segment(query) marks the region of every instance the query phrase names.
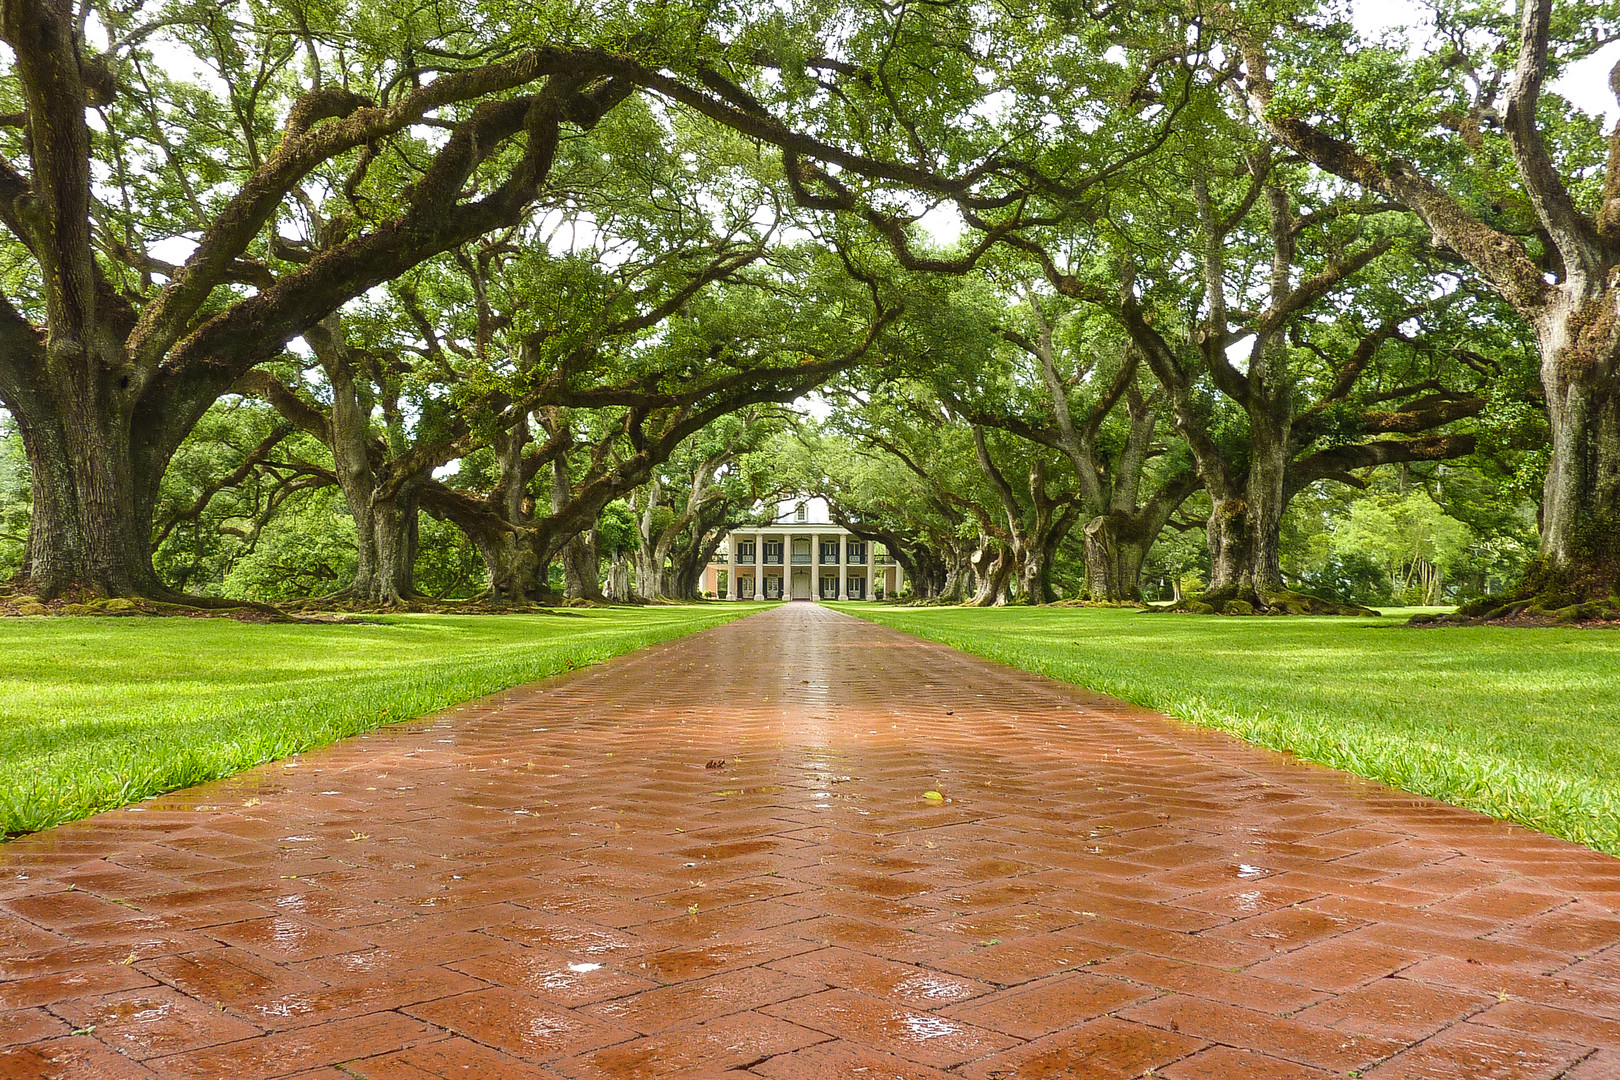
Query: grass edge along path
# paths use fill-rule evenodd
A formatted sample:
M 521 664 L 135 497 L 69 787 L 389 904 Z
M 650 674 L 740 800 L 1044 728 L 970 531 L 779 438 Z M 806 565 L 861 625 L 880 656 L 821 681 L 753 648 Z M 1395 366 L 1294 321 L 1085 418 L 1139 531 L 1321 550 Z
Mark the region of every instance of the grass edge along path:
M 588 609 L 513 615 L 385 616 L 344 624 L 254 624 L 221 619 L 75 618 L 0 619 L 0 838 L 29 833 L 309 751 L 356 734 L 434 713 L 451 706 L 723 624 L 768 606 L 711 604 Z
M 1612 765 L 1620 742 L 1620 689 L 1602 672 L 1620 669 L 1620 634 L 1598 630 L 1476 628 L 1412 629 L 1368 619 L 1294 619 L 1232 620 L 1081 608 L 883 608 L 838 604 L 836 610 L 999 662 L 1101 693 L 1264 747 L 1551 834 L 1612 855 L 1620 855 L 1620 774 Z M 1412 700 L 1475 642 L 1490 642 L 1488 635 L 1516 635 L 1494 646 L 1520 649 L 1523 663 L 1582 686 L 1586 696 L 1569 695 L 1567 711 L 1590 710 L 1597 720 L 1545 713 L 1546 726 L 1493 712 L 1485 695 L 1461 684 L 1442 685 L 1447 715 L 1429 725 L 1413 705 L 1402 715 L 1401 672 L 1368 671 L 1382 695 L 1368 691 L 1365 707 L 1349 718 L 1338 711 L 1268 706 L 1254 695 L 1202 691 L 1190 680 L 1173 686 L 1153 668 L 1204 634 L 1285 634 L 1305 639 L 1315 653 L 1335 626 L 1345 629 L 1344 649 L 1366 642 L 1411 653 Z M 1058 644 L 1009 623 L 1044 618 L 1070 637 Z M 1115 634 L 1141 635 L 1146 630 L 1157 639 L 1153 657 L 1143 648 L 1119 650 Z M 1478 744 L 1466 737 L 1466 725 L 1490 722 L 1513 728 L 1499 739 L 1487 728 Z M 1357 672 L 1344 670 L 1331 696 L 1354 696 Z M 1222 664 L 1243 663 L 1241 642 L 1234 642 L 1220 657 Z M 1588 668 L 1560 658 L 1559 644 L 1588 658 Z M 1251 680 L 1256 688 L 1273 689 L 1256 658 Z M 1348 635 L 1362 629 L 1379 636 L 1357 642 Z

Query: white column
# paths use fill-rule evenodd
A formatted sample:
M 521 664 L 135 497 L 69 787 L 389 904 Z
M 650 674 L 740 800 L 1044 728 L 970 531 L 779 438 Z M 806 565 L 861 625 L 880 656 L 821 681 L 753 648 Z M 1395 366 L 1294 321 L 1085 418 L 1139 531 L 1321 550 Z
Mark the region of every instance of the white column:
M 840 547 L 838 561 L 838 600 L 846 599 L 847 580 L 848 534 L 840 534 L 839 539 Z
M 816 532 L 811 532 L 811 594 L 813 599 L 820 600 L 820 550 L 822 535 Z
M 734 532 L 728 536 L 728 545 L 730 557 L 730 587 L 729 591 L 730 599 L 734 601 L 741 601 L 740 579 L 738 573 L 738 552 L 739 542 L 738 535 Z
M 822 562 L 822 547 L 827 541 L 827 535 L 819 532 L 812 535 L 812 566 L 812 587 L 817 598 L 821 598 L 821 580 L 824 573 Z

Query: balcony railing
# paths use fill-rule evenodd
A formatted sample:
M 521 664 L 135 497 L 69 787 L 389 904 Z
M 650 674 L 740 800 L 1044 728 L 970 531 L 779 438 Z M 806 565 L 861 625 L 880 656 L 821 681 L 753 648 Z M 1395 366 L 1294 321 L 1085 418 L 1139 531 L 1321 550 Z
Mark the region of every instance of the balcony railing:
M 791 556 L 792 565 L 811 565 L 811 556 L 807 553 L 803 554 L 795 553 Z
M 736 559 L 736 565 L 747 565 L 751 566 L 755 564 L 755 556 L 751 554 L 739 554 Z
M 831 565 L 835 566 L 838 565 L 840 560 L 835 556 L 824 554 L 820 556 L 819 564 L 825 566 Z

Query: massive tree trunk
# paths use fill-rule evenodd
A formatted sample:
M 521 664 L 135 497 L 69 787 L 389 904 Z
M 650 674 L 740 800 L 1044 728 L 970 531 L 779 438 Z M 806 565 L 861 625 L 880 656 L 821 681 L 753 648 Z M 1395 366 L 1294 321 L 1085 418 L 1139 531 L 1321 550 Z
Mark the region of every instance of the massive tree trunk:
M 1223 483 L 1211 489 L 1222 493 L 1212 499 L 1212 509 L 1206 528 L 1212 570 L 1211 581 L 1203 602 L 1218 606 L 1236 600 L 1264 610 L 1283 589 L 1280 559 L 1281 518 L 1286 505 L 1285 478 L 1287 463 L 1287 409 L 1250 409 L 1250 462 L 1238 491 Z
M 971 600 L 973 606 L 983 607 L 1000 606 L 1007 602 L 1007 585 L 1013 570 L 1013 563 L 1007 552 L 998 546 L 992 546 L 987 539 L 974 551 L 969 560 L 976 578 L 975 590 Z
M 1056 562 L 1057 549 L 1072 531 L 1081 514 L 1081 504 L 1077 499 L 1067 504 L 1059 518 L 1047 532 L 1041 548 L 1043 571 L 1038 583 L 1046 602 L 1055 601 L 1058 596 L 1051 582 L 1051 574 Z
M 1028 605 L 1039 605 L 1054 599 L 1050 587 L 1051 557 L 1055 550 L 1055 544 L 1049 547 L 1046 539 L 1051 532 L 1050 507 L 1036 509 L 1031 527 L 1019 536 L 1013 551 L 1014 563 L 1017 572 L 1015 596 L 1017 602 Z
M 720 505 L 716 513 L 700 512 L 693 526 L 692 542 L 677 552 L 672 585 L 672 598 L 686 600 L 702 599 L 704 577 L 707 567 L 714 559 L 727 534 L 740 523 L 727 514 L 725 505 Z M 728 584 L 728 591 L 735 588 L 734 580 Z
M 684 506 L 662 527 L 655 525 L 655 513 L 660 503 L 662 488 L 660 480 L 655 476 L 646 491 L 646 500 L 640 523 L 637 555 L 638 593 L 644 599 L 684 599 L 683 590 L 689 586 L 680 581 L 679 566 L 670 567 L 678 539 L 689 529 L 704 530 L 701 519 L 704 506 L 723 494 L 714 487 L 716 469 L 735 455 L 735 446 L 727 446 L 699 462 L 694 469 Z M 700 547 L 703 541 L 701 535 L 692 537 L 693 546 Z M 690 587 L 695 594 L 696 586 L 693 582 Z
M 661 481 L 655 476 L 640 497 L 642 502 L 635 559 L 636 576 L 635 595 L 644 600 L 655 600 L 663 597 L 665 589 L 663 555 L 667 552 L 659 550 L 661 532 L 655 524 L 655 513 L 660 503 Z
M 1210 439 L 1193 448 L 1205 467 L 1222 473 L 1215 483 L 1205 478 L 1213 502 L 1207 532 L 1212 567 L 1211 582 L 1203 602 L 1221 611 L 1269 610 L 1283 599 L 1280 553 L 1281 519 L 1287 500 L 1286 479 L 1296 407 L 1288 350 L 1279 336 L 1285 322 L 1283 312 L 1300 309 L 1294 273 L 1297 238 L 1289 193 L 1279 184 L 1269 180 L 1263 185 L 1270 239 L 1271 280 L 1267 307 L 1248 353 L 1248 371 L 1238 372 L 1224 353 L 1232 337 L 1224 297 L 1224 234 L 1222 219 L 1201 172 L 1194 186 L 1202 234 L 1201 260 L 1209 318 L 1206 339 L 1201 343 L 1205 367 L 1220 390 L 1244 409 L 1248 422 L 1248 459 L 1245 467 L 1212 449 Z M 1250 170 L 1261 176 L 1269 158 L 1251 157 Z
M 695 600 L 701 598 L 702 590 L 701 584 L 703 568 L 692 569 L 685 559 L 678 559 L 671 573 L 667 575 L 666 583 L 667 587 L 666 597 L 675 600 Z
M 381 489 L 353 488 L 341 484 L 354 521 L 358 548 L 355 576 L 350 586 L 337 595 L 368 604 L 400 606 L 418 595 L 414 582 L 419 491 L 425 477 L 418 477 L 392 491 L 392 485 Z
M 561 553 L 564 576 L 564 594 L 567 598 L 599 601 L 603 599 L 600 583 L 600 561 L 597 554 L 594 531 L 587 529 L 577 533 L 568 540 Z M 559 454 L 553 461 L 552 511 L 554 515 L 562 514 L 573 497 L 571 474 L 566 454 Z
M 1211 493 L 1211 512 L 1205 526 L 1211 562 L 1211 581 L 1203 594 L 1181 605 L 1193 610 L 1230 614 L 1374 615 L 1373 611 L 1358 605 L 1339 603 L 1292 591 L 1283 582 L 1280 557 L 1281 523 L 1288 504 L 1299 485 L 1290 485 L 1289 410 L 1273 406 L 1250 409 L 1250 459 L 1246 470 L 1236 470 L 1227 461 L 1206 461 L 1205 486 Z
M 80 592 L 123 597 L 163 593 L 150 564 L 151 527 L 157 486 L 172 449 L 161 432 L 136 420 L 147 374 L 132 366 L 124 344 L 134 318 L 129 304 L 101 275 L 92 243 L 91 140 L 85 117 L 88 98 L 73 6 L 61 0 L 0 6 L 0 33 L 14 54 L 13 68 L 26 118 L 26 143 L 34 174 L 26 179 L 8 163 L 0 180 L 0 221 L 34 255 L 47 318 L 44 334 L 28 324 L 9 300 L 0 300 L 0 403 L 17 418 L 33 472 L 33 520 L 19 583 L 26 589 L 48 597 Z
M 31 404 L 46 396 L 55 399 L 49 408 L 20 408 L 18 399 L 9 400 L 32 471 L 32 514 L 26 551 L 17 582 L 22 590 L 48 598 L 78 593 L 116 597 L 171 595 L 158 580 L 151 564 L 151 535 L 156 496 L 167 454 L 143 468 L 137 461 L 132 419 L 124 403 L 70 391 L 62 396 L 43 391 L 26 397 Z
M 545 581 L 538 576 L 544 568 L 530 539 L 521 531 L 532 515 L 532 501 L 527 492 L 528 477 L 523 452 L 529 438 L 529 420 L 523 415 L 509 428 L 496 436 L 492 444 L 499 472 L 494 489 L 488 500 L 505 527 L 477 529 L 469 532 L 486 563 L 489 578 L 484 598 L 499 604 L 520 604 L 536 598 L 543 592 Z
M 1057 546 L 1072 527 L 1078 515 L 1077 505 L 1073 499 L 1054 499 L 1047 494 L 1045 464 L 1037 447 L 1031 460 L 1028 479 L 1029 506 L 1025 508 L 990 455 L 982 425 L 973 424 L 972 431 L 977 461 L 1002 505 L 1006 520 L 1010 551 L 1006 560 L 1008 578 L 1016 571 L 1015 601 L 1022 604 L 1039 605 L 1055 599 L 1050 582 L 1052 563 Z
M 665 587 L 665 575 L 662 568 L 655 564 L 652 553 L 639 549 L 636 553 L 635 567 L 634 595 L 641 600 L 655 600 L 663 598 Z
M 919 560 L 915 554 L 909 553 L 903 558 L 895 554 L 896 563 L 900 565 L 904 574 L 904 579 L 909 588 L 914 599 L 928 599 L 934 596 L 938 587 L 938 576 L 935 572 L 935 567 Z M 897 599 L 899 594 L 897 590 L 891 599 Z
M 575 535 L 563 548 L 562 556 L 565 596 L 570 599 L 598 601 L 603 599 L 600 578 L 600 560 L 597 553 L 594 535 L 589 530 Z
M 617 551 L 612 554 L 607 578 L 606 599 L 612 602 L 623 603 L 633 598 L 631 585 L 630 562 L 625 552 Z
M 941 593 L 945 576 L 945 563 L 934 551 L 919 547 L 908 551 L 898 543 L 886 545 L 888 549 L 903 572 L 906 585 L 910 590 L 914 600 L 936 599 Z M 894 598 L 898 599 L 898 591 Z
M 1141 496 L 1144 477 L 1159 420 L 1159 402 L 1142 394 L 1133 382 L 1126 390 L 1128 426 L 1124 447 L 1113 464 L 1113 484 L 1108 494 L 1107 509 L 1087 524 L 1084 543 L 1089 597 L 1097 601 L 1141 603 L 1141 570 L 1150 551 L 1181 506 L 1203 485 L 1196 468 L 1182 462 L 1161 477 L 1158 488 L 1144 500 Z
M 1088 598 L 1109 603 L 1141 601 L 1140 581 L 1142 568 L 1158 531 L 1150 537 L 1125 515 L 1110 513 L 1093 518 L 1083 528 L 1085 567 Z
M 910 543 L 896 533 L 892 540 L 886 539 L 882 541 L 903 572 L 904 582 L 896 597 L 909 589 L 913 600 L 939 600 L 956 588 L 954 574 L 958 559 L 954 551 L 938 545 L 931 538 L 921 537 Z
M 1017 555 L 1018 584 L 1017 599 L 1019 603 L 1037 605 L 1052 602 L 1057 599 L 1051 580 L 1058 547 L 1072 530 L 1079 517 L 1080 507 L 1079 502 L 1071 501 L 1063 505 L 1062 512 L 1053 517 L 1055 505 L 1049 504 L 1037 510 L 1035 521 Z
M 709 560 L 718 548 L 713 543 L 707 542 L 691 546 L 680 552 L 675 561 L 674 570 L 670 578 L 669 596 L 673 599 L 684 600 L 696 600 L 702 598 L 704 574 Z
M 931 596 L 944 601 L 959 603 L 963 600 L 965 574 L 962 560 L 954 554 L 945 565 L 943 577 L 935 586 Z
M 414 568 L 418 527 L 418 492 L 422 478 L 396 494 L 380 490 L 367 508 L 366 519 L 358 536 L 368 555 L 368 573 L 363 575 L 358 566 L 353 591 L 354 598 L 382 605 L 401 605 L 418 595 L 414 582 Z
M 1551 454 L 1541 510 L 1540 567 L 1530 584 L 1543 608 L 1606 600 L 1620 593 L 1620 287 L 1592 290 L 1593 295 L 1552 304 L 1536 326 L 1551 437 Z
M 332 395 L 325 440 L 332 452 L 335 472 L 356 530 L 356 571 L 351 585 L 340 594 L 362 603 L 390 606 L 403 605 L 418 594 L 413 584 L 419 491 L 432 474 L 425 468 L 400 476 L 401 464 L 384 460 L 372 430 L 372 394 L 363 390 L 338 315 L 329 315 L 304 335 L 326 374 Z

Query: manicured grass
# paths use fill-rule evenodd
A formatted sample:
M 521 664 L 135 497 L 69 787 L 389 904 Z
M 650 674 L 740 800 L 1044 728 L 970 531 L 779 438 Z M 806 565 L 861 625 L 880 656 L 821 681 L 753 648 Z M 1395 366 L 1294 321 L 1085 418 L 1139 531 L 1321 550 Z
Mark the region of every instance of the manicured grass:
M 1605 630 L 1470 628 L 1409 629 L 1393 611 L 1383 619 L 1273 618 L 1233 619 L 1101 609 L 1033 609 L 893 608 L 841 603 L 839 609 L 980 655 L 1127 700 L 1270 747 L 1620 854 L 1620 633 Z
M 574 610 L 546 614 L 382 617 L 355 624 L 259 625 L 220 619 L 152 618 L 16 618 L 0 620 L 0 836 L 36 830 L 162 792 L 213 779 L 373 728 L 729 621 L 765 605 L 747 603 Z

